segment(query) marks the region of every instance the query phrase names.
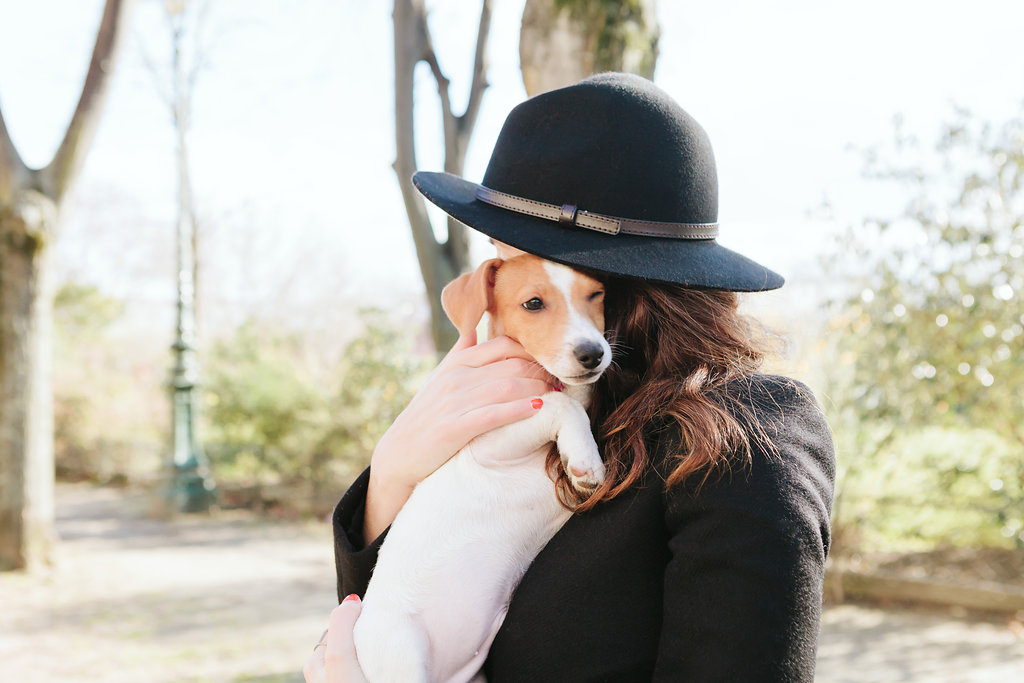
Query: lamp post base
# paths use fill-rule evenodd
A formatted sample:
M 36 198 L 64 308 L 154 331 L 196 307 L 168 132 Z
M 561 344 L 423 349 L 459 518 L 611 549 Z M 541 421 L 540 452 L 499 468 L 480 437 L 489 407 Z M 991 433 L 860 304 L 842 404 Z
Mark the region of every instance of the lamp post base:
M 190 466 L 180 467 L 176 466 L 169 495 L 174 502 L 174 507 L 178 512 L 187 513 L 206 512 L 216 506 L 217 498 L 216 486 L 207 472 L 201 471 L 198 466 Z

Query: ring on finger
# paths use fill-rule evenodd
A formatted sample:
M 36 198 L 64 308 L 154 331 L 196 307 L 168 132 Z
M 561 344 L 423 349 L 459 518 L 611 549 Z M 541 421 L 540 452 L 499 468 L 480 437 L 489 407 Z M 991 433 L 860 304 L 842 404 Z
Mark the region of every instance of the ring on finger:
M 319 642 L 314 646 L 313 651 L 315 652 L 318 648 L 322 646 L 326 647 L 327 643 L 326 644 L 325 639 L 329 629 L 325 629 L 319 640 Z

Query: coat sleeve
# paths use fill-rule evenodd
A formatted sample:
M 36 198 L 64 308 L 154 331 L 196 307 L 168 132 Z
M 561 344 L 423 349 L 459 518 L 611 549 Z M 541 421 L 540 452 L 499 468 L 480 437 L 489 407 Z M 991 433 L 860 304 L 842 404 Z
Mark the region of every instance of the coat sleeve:
M 346 596 L 353 593 L 363 596 L 369 582 L 379 549 L 387 533 L 383 532 L 379 537 L 368 544 L 363 539 L 363 525 L 367 490 L 369 479 L 368 467 L 353 483 L 338 503 L 332 518 L 337 578 L 337 587 L 339 602 Z
M 834 479 L 834 456 L 831 437 L 822 415 L 809 390 L 794 381 L 778 379 L 753 391 L 746 402 L 771 439 L 773 447 L 755 446 L 749 464 L 735 464 L 731 471 L 696 488 L 684 484 L 667 492 L 664 505 L 670 555 L 665 574 L 663 622 L 654 679 L 658 681 L 813 681 L 816 644 L 820 619 L 824 565 L 830 542 L 829 521 Z

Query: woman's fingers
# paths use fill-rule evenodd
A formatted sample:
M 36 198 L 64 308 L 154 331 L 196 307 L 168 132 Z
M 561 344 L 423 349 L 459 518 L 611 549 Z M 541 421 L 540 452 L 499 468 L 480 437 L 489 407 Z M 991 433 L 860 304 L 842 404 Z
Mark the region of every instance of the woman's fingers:
M 324 646 L 317 644 L 314 648 L 313 652 L 307 660 L 303 668 L 303 674 L 306 683 L 326 683 L 326 676 L 324 652 Z
M 328 629 L 320 642 L 326 642 L 326 646 L 318 645 L 304 667 L 303 672 L 306 683 L 366 683 L 366 679 L 359 666 L 353 639 L 353 632 L 356 620 L 361 612 L 361 603 L 358 597 L 354 594 L 347 597 L 331 614 Z
M 477 336 L 475 331 L 465 335 L 461 335 L 446 355 L 447 356 L 477 345 Z
M 511 358 L 520 358 L 532 361 L 532 359 L 526 352 L 520 344 L 505 336 L 499 336 L 474 346 L 462 349 L 457 353 L 450 354 L 452 360 L 462 365 L 473 367 L 478 367 L 501 360 Z
M 463 428 L 468 432 L 480 434 L 490 431 L 499 427 L 525 419 L 535 414 L 543 405 L 543 399 L 537 395 L 531 398 L 519 399 L 502 403 L 492 403 L 469 411 L 460 418 Z
M 499 337 L 477 345 L 474 333 L 460 338 L 377 444 L 372 457 L 363 529 L 366 538 L 376 538 L 394 519 L 416 485 L 480 434 L 534 415 L 540 398 L 560 383 L 527 355 L 520 344 L 507 337 Z
M 484 380 L 506 377 L 513 377 L 530 378 L 544 381 L 549 385 L 554 384 L 555 378 L 536 361 L 513 357 L 508 359 L 498 360 L 477 368 L 463 368 L 464 371 Z
M 537 394 L 549 391 L 558 384 L 557 380 L 536 362 L 515 358 L 500 360 L 479 367 L 457 366 L 448 369 L 443 375 L 436 378 L 430 387 L 424 387 L 422 391 L 428 394 L 435 393 L 465 402 L 465 394 L 474 394 L 478 388 L 490 386 L 510 388 L 510 382 L 522 380 L 531 384 L 519 384 L 522 389 Z M 513 396 L 508 396 L 504 400 L 510 400 Z M 493 400 L 503 400 L 501 396 Z
M 481 343 L 473 345 L 476 334 L 461 336 L 452 349 L 435 370 L 431 377 L 433 381 L 445 376 L 457 386 L 467 387 L 500 378 L 513 376 L 543 380 L 553 387 L 559 382 L 528 354 L 519 343 L 506 336 L 499 336 Z M 475 369 L 481 372 L 461 372 L 468 369 Z
M 530 379 L 512 376 L 513 377 L 501 377 L 466 388 L 461 395 L 461 408 L 458 412 L 464 415 L 479 408 L 501 403 L 513 402 L 523 399 L 532 399 L 542 396 L 551 390 L 551 386 L 545 381 L 538 379 Z
M 353 630 L 362 607 L 359 597 L 353 594 L 349 596 L 337 607 L 331 613 L 324 657 L 327 683 L 354 682 L 365 683 L 366 679 L 359 667 L 353 637 Z

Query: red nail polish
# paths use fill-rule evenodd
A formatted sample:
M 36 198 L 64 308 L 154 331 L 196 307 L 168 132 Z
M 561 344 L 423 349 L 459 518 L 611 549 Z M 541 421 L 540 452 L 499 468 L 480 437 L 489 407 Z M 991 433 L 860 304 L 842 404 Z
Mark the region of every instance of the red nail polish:
M 343 601 L 343 603 L 350 602 L 360 602 L 360 599 L 358 595 L 353 593 L 353 594 L 348 595 Z
M 539 410 L 543 405 L 543 400 L 540 398 L 534 398 L 531 403 L 532 407 Z

